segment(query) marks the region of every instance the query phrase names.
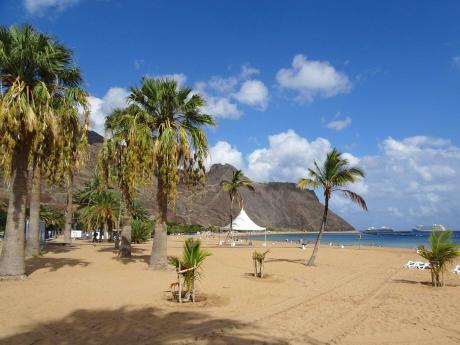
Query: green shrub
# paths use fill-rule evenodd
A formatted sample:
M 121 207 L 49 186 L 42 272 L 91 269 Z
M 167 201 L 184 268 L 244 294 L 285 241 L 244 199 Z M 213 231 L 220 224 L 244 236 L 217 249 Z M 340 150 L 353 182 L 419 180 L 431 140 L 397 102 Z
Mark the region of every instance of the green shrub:
M 132 221 L 131 227 L 132 225 L 132 230 L 131 239 L 132 243 L 144 243 L 148 241 L 151 237 L 154 230 L 154 222 L 149 220 L 146 221 L 133 219 L 135 220 Z
M 204 231 L 204 227 L 200 225 L 195 224 L 191 225 L 187 225 L 172 223 L 167 223 L 167 233 L 170 234 L 175 234 L 180 233 L 184 234 L 200 232 Z

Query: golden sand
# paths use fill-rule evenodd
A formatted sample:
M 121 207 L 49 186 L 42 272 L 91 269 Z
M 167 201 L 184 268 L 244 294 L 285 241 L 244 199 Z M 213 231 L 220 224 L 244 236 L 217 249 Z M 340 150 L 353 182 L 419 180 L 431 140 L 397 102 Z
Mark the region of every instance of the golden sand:
M 448 272 L 446 276 L 447 287 L 436 289 L 428 285 L 430 276 L 428 271 L 408 270 L 402 267 L 408 260 L 419 259 L 412 250 L 376 248 L 340 248 L 325 246 L 320 249 L 317 267 L 305 267 L 303 262 L 311 252 L 311 247 L 304 251 L 291 245 L 278 244 L 271 247 L 265 270 L 267 277 L 263 279 L 251 278 L 252 268 L 251 254 L 254 248 L 228 248 L 216 247 L 215 240 L 203 241 L 213 255 L 207 258 L 198 288 L 201 301 L 195 304 L 179 304 L 168 301 L 170 284 L 176 280 L 174 271 L 159 272 L 146 269 L 151 245 L 134 245 L 134 257 L 130 260 L 119 260 L 109 244 L 92 245 L 79 240 L 70 248 L 55 246 L 43 257 L 29 260 L 27 264 L 29 278 L 25 281 L 0 281 L 0 344 L 244 344 L 460 344 L 460 277 Z M 169 254 L 180 254 L 182 242 L 174 238 L 169 238 Z

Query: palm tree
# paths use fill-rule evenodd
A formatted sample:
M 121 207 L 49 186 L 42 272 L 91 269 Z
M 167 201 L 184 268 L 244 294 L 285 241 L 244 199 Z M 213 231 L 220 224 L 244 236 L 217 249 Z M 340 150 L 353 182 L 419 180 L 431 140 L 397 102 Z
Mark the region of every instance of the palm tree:
M 233 171 L 231 180 L 223 180 L 220 184 L 223 188 L 223 189 L 229 193 L 230 201 L 230 234 L 232 234 L 233 226 L 233 208 L 235 199 L 239 204 L 243 204 L 243 200 L 241 195 L 239 191 L 242 188 L 246 188 L 252 191 L 255 191 L 252 181 L 244 177 L 242 170 Z
M 105 126 L 106 132 L 110 133 L 110 137 L 106 139 L 99 155 L 99 169 L 106 182 L 111 178 L 115 180 L 121 193 L 121 198 L 123 202 L 121 241 L 118 247 L 120 257 L 127 258 L 131 256 L 131 222 L 133 218 L 148 218 L 146 211 L 135 198 L 137 188 L 147 183 L 152 174 L 154 164 L 152 132 L 148 122 L 149 118 L 145 112 L 136 105 L 131 105 L 127 108 L 116 110 L 107 117 Z
M 179 258 L 175 256 L 172 256 L 168 258 L 169 263 L 177 269 L 180 264 L 180 269 L 184 270 L 196 267 L 196 269 L 183 273 L 184 284 L 186 289 L 186 294 L 190 294 L 193 289 L 195 281 L 199 278 L 200 274 L 200 270 L 203 263 L 206 258 L 212 254 L 202 249 L 201 248 L 201 241 L 190 238 L 184 242 L 182 258 Z
M 314 266 L 322 234 L 325 229 L 327 220 L 329 205 L 329 201 L 333 192 L 339 191 L 353 202 L 357 204 L 362 208 L 367 211 L 367 206 L 365 200 L 358 194 L 342 188 L 351 183 L 355 183 L 366 175 L 360 167 L 348 167 L 349 163 L 347 159 L 342 158 L 342 154 L 337 150 L 333 148 L 327 155 L 321 168 L 315 160 L 313 169 L 308 169 L 309 178 L 303 178 L 298 181 L 297 186 L 302 189 L 311 188 L 322 188 L 325 201 L 323 217 L 322 218 L 321 227 L 316 240 L 313 252 L 306 266 Z
M 438 231 L 432 230 L 429 240 L 431 250 L 429 250 L 422 245 L 418 249 L 419 255 L 429 261 L 430 265 L 432 284 L 435 287 L 440 287 L 444 286 L 444 272 L 447 264 L 453 261 L 455 258 L 460 256 L 459 245 L 454 243 L 451 241 L 452 231 L 448 230 L 444 231 Z
M 0 27 L 0 79 L 2 86 L 0 93 L 0 158 L 0 165 L 11 186 L 10 191 L 7 222 L 0 261 L 0 276 L 9 277 L 19 277 L 25 274 L 24 253 L 24 233 L 25 211 L 29 162 L 43 149 L 43 144 L 52 137 L 48 134 L 57 133 L 62 116 L 69 108 L 71 95 L 83 95 L 78 87 L 81 82 L 80 70 L 73 66 L 71 51 L 49 36 L 38 32 L 30 26 L 14 27 Z M 35 210 L 40 204 L 34 203 L 34 214 L 38 214 Z
M 94 229 L 99 228 L 102 224 L 104 235 L 104 239 L 106 240 L 111 236 L 114 224 L 119 213 L 119 207 L 120 203 L 118 194 L 113 191 L 105 190 L 95 195 L 88 204 L 80 208 L 80 219 L 85 225 L 87 229 Z
M 204 162 L 208 153 L 208 146 L 207 139 L 202 127 L 208 125 L 214 125 L 213 117 L 200 112 L 205 103 L 202 96 L 193 93 L 191 88 L 180 87 L 174 79 L 157 79 L 143 78 L 141 87 L 131 89 L 130 102 L 146 114 L 146 123 L 150 127 L 153 141 L 153 156 L 156 164 L 157 186 L 156 196 L 159 214 L 156 220 L 154 240 L 152 247 L 152 252 L 149 265 L 151 269 L 167 269 L 167 231 L 166 224 L 169 205 L 174 206 L 176 195 L 176 188 L 180 177 L 188 178 L 192 175 L 198 179 L 203 178 L 205 174 Z

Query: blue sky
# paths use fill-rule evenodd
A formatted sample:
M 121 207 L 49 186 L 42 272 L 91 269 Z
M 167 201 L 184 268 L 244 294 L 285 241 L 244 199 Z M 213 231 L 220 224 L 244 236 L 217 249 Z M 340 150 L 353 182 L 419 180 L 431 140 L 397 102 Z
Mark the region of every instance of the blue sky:
M 421 223 L 440 223 L 459 228 L 460 189 L 457 185 L 460 163 L 459 133 L 460 123 L 460 4 L 456 1 L 433 2 L 425 1 L 352 1 L 318 2 L 296 1 L 178 1 L 2 0 L 0 4 L 0 22 L 4 25 L 30 23 L 54 35 L 74 50 L 77 63 L 82 68 L 87 88 L 92 97 L 94 127 L 101 130 L 104 116 L 113 108 L 122 104 L 128 87 L 137 84 L 143 75 L 159 76 L 170 75 L 205 95 L 208 101 L 207 111 L 217 115 L 218 127 L 208 131 L 213 162 L 228 162 L 244 169 L 247 175 L 258 181 L 296 181 L 314 160 L 320 160 L 326 151 L 334 146 L 347 153 L 350 161 L 363 166 L 368 172 L 367 179 L 354 188 L 368 199 L 370 212 L 366 214 L 339 197 L 334 198 L 332 207 L 358 227 L 386 225 L 405 228 Z

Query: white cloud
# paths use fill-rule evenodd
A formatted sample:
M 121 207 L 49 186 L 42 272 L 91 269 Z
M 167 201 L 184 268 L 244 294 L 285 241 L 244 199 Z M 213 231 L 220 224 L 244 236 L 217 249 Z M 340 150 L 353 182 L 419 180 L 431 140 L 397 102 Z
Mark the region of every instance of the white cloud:
M 321 61 L 309 60 L 303 55 L 299 54 L 294 57 L 291 68 L 284 68 L 279 70 L 276 77 L 280 87 L 284 89 L 295 91 L 297 95 L 296 99 L 300 101 L 305 101 L 309 102 L 313 101 L 316 96 L 327 97 L 331 97 L 341 93 L 347 93 L 351 88 L 351 83 L 348 77 L 344 73 L 338 72 L 328 61 Z
M 318 138 L 311 142 L 300 136 L 293 130 L 292 130 L 269 136 L 269 147 L 255 150 L 248 156 L 248 176 L 258 181 L 288 181 L 295 182 L 300 178 L 306 176 L 308 168 L 312 166 L 314 160 L 321 162 L 324 158 L 326 154 L 332 147 L 329 141 L 322 138 Z
M 217 97 L 209 96 L 205 94 L 204 96 L 206 100 L 206 104 L 203 108 L 203 112 L 207 113 L 219 118 L 234 119 L 238 119 L 242 114 L 235 103 L 233 103 L 228 99 L 224 97 Z
M 240 74 L 227 77 L 215 76 L 211 77 L 208 81 L 200 81 L 195 84 L 195 88 L 196 92 L 201 94 L 206 100 L 207 104 L 204 108 L 204 111 L 217 117 L 229 119 L 238 119 L 244 112 L 238 107 L 242 104 L 250 106 L 260 111 L 264 111 L 268 104 L 268 89 L 261 80 L 249 80 L 250 77 L 260 73 L 260 71 L 248 65 L 242 65 Z
M 416 136 L 398 140 L 390 137 L 382 141 L 380 145 L 380 154 L 373 156 L 366 156 L 361 158 L 361 163 L 367 174 L 365 181 L 368 188 L 367 200 L 371 211 L 366 225 L 383 225 L 396 226 L 407 229 L 418 224 L 444 223 L 451 226 L 460 226 L 457 215 L 460 204 L 460 186 L 458 182 L 458 172 L 460 168 L 460 148 L 452 144 L 450 140 L 423 136 Z M 362 219 L 360 215 L 346 211 L 349 217 L 364 225 L 366 219 Z M 401 219 L 395 219 L 395 215 Z
M 175 74 L 170 74 L 156 75 L 152 76 L 153 78 L 168 79 L 174 79 L 180 87 L 181 86 L 185 86 L 187 80 L 187 76 L 185 74 L 181 73 L 173 73 Z
M 118 108 L 122 108 L 126 106 L 126 100 L 129 94 L 129 93 L 126 89 L 117 87 L 112 87 L 106 93 L 103 98 L 100 98 L 92 96 L 89 97 L 89 101 L 91 110 L 90 121 L 91 119 L 90 128 L 93 130 L 102 135 L 104 135 L 104 128 L 105 118 L 114 110 Z
M 456 67 L 460 68 L 460 55 L 456 55 L 458 56 L 454 56 L 452 59 L 452 64 Z
M 240 78 L 244 80 L 249 78 L 260 73 L 260 70 L 257 69 L 252 67 L 249 65 L 245 65 L 241 66 Z
M 238 169 L 244 169 L 244 164 L 243 157 L 241 152 L 237 150 L 237 148 L 224 141 L 218 141 L 214 146 L 210 147 L 209 151 L 209 155 L 206 161 L 206 168 L 208 169 L 213 164 L 221 163 L 222 164 L 230 164 Z
M 23 4 L 25 8 L 29 14 L 41 14 L 45 11 L 49 9 L 56 10 L 60 12 L 65 10 L 69 7 L 78 3 L 80 0 L 23 0 Z
M 242 103 L 255 107 L 262 111 L 266 109 L 268 101 L 268 90 L 264 83 L 258 80 L 246 80 L 241 86 L 240 90 L 234 94 L 235 99 Z
M 238 83 L 238 79 L 236 77 L 232 77 L 224 78 L 217 76 L 213 76 L 207 83 L 206 85 L 211 89 L 219 93 L 229 93 L 233 92 L 234 89 Z
M 351 117 L 347 117 L 343 119 L 336 119 L 329 122 L 326 126 L 327 128 L 337 130 L 335 131 L 340 131 L 344 129 L 349 126 L 352 122 L 352 121 Z

